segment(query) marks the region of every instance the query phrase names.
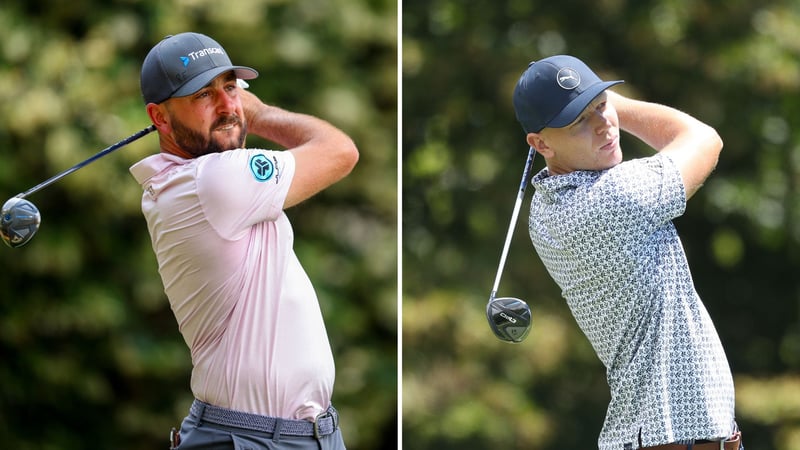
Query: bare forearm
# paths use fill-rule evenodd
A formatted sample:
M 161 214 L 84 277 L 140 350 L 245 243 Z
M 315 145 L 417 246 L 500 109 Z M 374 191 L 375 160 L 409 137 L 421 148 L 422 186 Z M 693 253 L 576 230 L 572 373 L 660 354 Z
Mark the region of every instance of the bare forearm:
M 284 147 L 293 154 L 296 166 L 295 174 L 284 204 L 287 208 L 308 198 L 348 175 L 358 161 L 358 151 L 352 140 L 342 131 L 325 121 L 309 115 L 295 113 L 262 103 L 254 94 L 242 90 L 242 103 L 248 125 L 249 132 L 276 143 Z
M 663 105 L 630 99 L 609 91 L 609 100 L 616 108 L 621 129 L 637 137 L 657 151 L 670 155 L 677 165 L 682 175 L 688 198 L 696 192 L 715 167 L 723 144 L 721 139 L 713 128 L 691 116 L 676 109 Z
M 322 120 L 308 115 L 290 112 L 278 107 L 265 104 L 258 99 L 255 95 L 247 91 L 242 91 L 242 102 L 248 126 L 248 132 L 278 144 L 288 149 L 298 147 L 317 138 L 325 137 L 330 134 L 336 134 L 339 130 Z
M 687 114 L 673 108 L 663 105 L 631 99 L 609 91 L 609 99 L 615 107 L 619 116 L 620 128 L 632 134 L 656 150 L 660 151 L 672 144 L 685 138 L 707 138 L 716 136 L 716 132 L 712 128 Z

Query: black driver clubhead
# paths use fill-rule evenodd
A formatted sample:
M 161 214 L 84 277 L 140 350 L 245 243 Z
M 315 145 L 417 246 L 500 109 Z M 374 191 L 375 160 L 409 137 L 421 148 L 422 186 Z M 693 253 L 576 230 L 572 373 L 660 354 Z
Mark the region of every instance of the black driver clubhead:
M 486 309 L 487 319 L 492 330 L 497 337 L 504 341 L 515 343 L 522 342 L 528 335 L 530 331 L 532 323 L 532 317 L 530 308 L 524 301 L 516 298 L 506 297 L 500 298 L 492 298 L 488 303 Z

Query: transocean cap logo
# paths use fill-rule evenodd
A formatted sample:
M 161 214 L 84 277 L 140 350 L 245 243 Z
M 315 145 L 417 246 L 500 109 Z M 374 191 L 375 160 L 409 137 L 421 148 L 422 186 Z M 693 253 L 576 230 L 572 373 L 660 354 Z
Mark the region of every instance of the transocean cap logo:
M 205 48 L 198 51 L 192 52 L 185 56 L 180 56 L 180 59 L 184 67 L 187 67 L 190 63 L 199 59 L 200 58 L 213 54 L 219 54 L 223 55 L 225 54 L 222 48 L 216 47 L 209 48 Z

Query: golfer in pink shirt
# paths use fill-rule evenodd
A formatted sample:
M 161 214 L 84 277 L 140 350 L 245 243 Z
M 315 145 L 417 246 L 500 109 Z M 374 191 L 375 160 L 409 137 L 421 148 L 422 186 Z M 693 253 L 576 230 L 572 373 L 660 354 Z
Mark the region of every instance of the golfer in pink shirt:
M 336 412 L 331 403 L 335 371 L 332 353 L 315 291 L 293 250 L 293 230 L 283 210 L 309 198 L 349 174 L 358 159 L 358 152 L 350 137 L 323 120 L 267 105 L 241 87 L 239 80 L 253 79 L 259 74 L 251 68 L 233 65 L 221 45 L 205 34 L 183 33 L 165 38 L 150 51 L 142 66 L 141 86 L 148 115 L 159 132 L 160 153 L 145 158 L 129 169 L 143 188 L 142 209 L 147 222 L 165 291 L 193 361 L 191 385 L 195 400 L 179 431 L 172 434 L 172 448 L 345 449 Z M 287 148 L 282 151 L 243 148 L 248 131 Z

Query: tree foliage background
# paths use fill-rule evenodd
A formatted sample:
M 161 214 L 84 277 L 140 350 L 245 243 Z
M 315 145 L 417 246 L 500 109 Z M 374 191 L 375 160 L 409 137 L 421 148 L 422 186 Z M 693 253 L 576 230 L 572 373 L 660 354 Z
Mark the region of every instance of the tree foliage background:
M 498 295 L 522 297 L 533 307 L 533 332 L 524 343 L 512 346 L 493 337 L 483 313 L 493 282 L 527 151 L 522 130 L 516 121 L 510 99 L 515 82 L 531 60 L 566 52 L 582 58 L 604 78 L 627 80 L 618 90 L 632 96 L 677 107 L 714 126 L 726 142 L 718 167 L 676 224 L 685 246 L 697 288 L 712 317 L 726 349 L 736 382 L 737 418 L 744 431 L 747 449 L 800 449 L 800 296 L 796 274 L 800 260 L 800 126 L 800 5 L 797 1 L 567 0 L 556 2 L 522 0 L 404 0 L 402 7 L 402 104 L 403 432 L 405 449 L 594 449 L 609 398 L 605 372 L 533 250 L 527 232 L 528 191 Z M 627 159 L 653 153 L 628 135 L 621 141 Z M 541 170 L 544 161 L 537 159 L 534 171 Z
M 225 47 L 234 63 L 255 67 L 261 74 L 250 86 L 265 102 L 327 119 L 351 135 L 361 150 L 361 161 L 350 177 L 315 198 L 288 211 L 296 231 L 296 252 L 315 282 L 338 367 L 334 401 L 340 411 L 348 449 L 393 448 L 397 439 L 397 3 L 391 0 L 284 1 L 280 0 L 108 0 L 37 1 L 9 0 L 0 5 L 0 190 L 8 199 L 150 124 L 139 91 L 139 67 L 149 49 L 166 35 L 191 30 L 211 35 Z M 185 416 L 192 398 L 189 387 L 190 359 L 163 292 L 139 203 L 142 193 L 127 168 L 159 147 L 154 133 L 104 158 L 30 197 L 43 214 L 40 233 L 22 249 L 0 248 L 0 447 L 18 449 L 167 448 L 167 431 Z M 273 144 L 252 139 L 247 144 L 275 148 Z

